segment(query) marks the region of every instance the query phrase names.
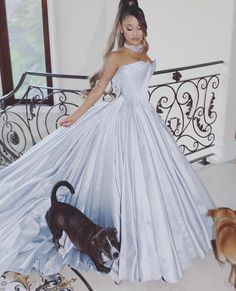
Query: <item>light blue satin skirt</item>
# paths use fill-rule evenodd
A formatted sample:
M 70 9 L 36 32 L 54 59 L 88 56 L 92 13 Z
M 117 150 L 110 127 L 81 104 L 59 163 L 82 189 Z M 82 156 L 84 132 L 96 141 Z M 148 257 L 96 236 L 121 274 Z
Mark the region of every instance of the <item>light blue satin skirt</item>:
M 27 274 L 34 268 L 46 275 L 57 273 L 63 266 L 68 264 L 80 270 L 90 271 L 94 266 L 89 257 L 79 252 L 64 233 L 63 240 L 66 254 L 62 255 L 57 252 L 52 241 L 52 237 L 45 220 L 45 214 L 50 206 L 50 196 L 53 185 L 60 180 L 67 180 L 74 186 L 76 194 L 72 196 L 63 186 L 58 192 L 58 199 L 74 205 L 86 214 L 92 221 L 103 226 L 117 227 L 121 248 L 119 260 L 114 262 L 111 274 L 122 280 L 138 281 L 157 280 L 162 277 L 169 282 L 175 282 L 183 275 L 183 271 L 190 266 L 193 259 L 203 258 L 211 247 L 212 225 L 210 219 L 206 217 L 207 209 L 215 207 L 205 188 L 187 160 L 180 151 L 168 129 L 149 102 L 130 106 L 121 95 L 116 101 L 108 102 L 103 101 L 90 108 L 71 128 L 59 128 L 24 154 L 21 158 L 0 172 L 0 273 L 9 270 Z

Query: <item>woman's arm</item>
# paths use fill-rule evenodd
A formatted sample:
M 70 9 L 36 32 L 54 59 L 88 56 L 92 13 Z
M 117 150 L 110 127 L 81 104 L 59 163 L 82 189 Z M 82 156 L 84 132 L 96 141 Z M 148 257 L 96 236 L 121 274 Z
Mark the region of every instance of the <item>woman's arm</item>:
M 118 68 L 117 63 L 116 56 L 113 52 L 106 57 L 104 64 L 104 67 L 101 79 L 98 82 L 89 93 L 88 96 L 81 106 L 72 114 L 63 120 L 59 122 L 60 125 L 64 127 L 68 127 L 70 126 L 78 120 L 89 108 L 95 104 L 98 99 L 102 96 L 107 86 L 111 80 Z

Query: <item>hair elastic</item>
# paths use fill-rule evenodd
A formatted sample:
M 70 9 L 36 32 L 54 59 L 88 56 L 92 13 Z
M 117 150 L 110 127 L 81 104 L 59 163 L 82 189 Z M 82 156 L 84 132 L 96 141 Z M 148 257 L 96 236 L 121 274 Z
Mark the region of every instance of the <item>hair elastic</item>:
M 127 1 L 127 6 L 138 6 L 136 1 L 132 1 L 132 0 L 131 1 Z

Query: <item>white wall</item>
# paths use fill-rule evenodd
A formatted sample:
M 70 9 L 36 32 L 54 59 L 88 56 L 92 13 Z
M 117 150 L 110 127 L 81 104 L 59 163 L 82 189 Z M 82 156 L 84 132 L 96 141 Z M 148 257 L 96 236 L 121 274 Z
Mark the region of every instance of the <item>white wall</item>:
M 224 106 L 225 120 L 223 130 L 224 134 L 220 144 L 223 149 L 221 153 L 222 157 L 220 158 L 223 160 L 227 160 L 232 159 L 232 157 L 236 158 L 236 142 L 235 138 L 236 132 L 236 53 L 235 55 L 236 49 L 236 5 L 234 5 L 234 19 L 232 35 L 232 39 L 230 47 L 231 47 L 231 51 L 229 63 L 229 67 L 228 90 L 227 98 L 225 101 Z
M 101 0 L 97 1 L 91 0 L 49 0 L 49 9 L 54 9 L 48 13 L 50 13 L 50 18 L 55 20 L 49 24 L 54 24 L 53 31 L 56 35 L 52 36 L 54 44 L 54 51 L 57 65 L 56 66 L 57 72 L 61 73 L 84 74 L 89 74 L 94 71 L 101 60 L 101 56 L 103 55 L 104 45 L 104 41 L 106 38 L 107 22 L 106 18 L 107 10 L 106 0 Z
M 232 134 L 235 130 L 235 105 L 233 76 L 236 72 L 236 61 L 231 49 L 236 48 L 236 39 L 233 35 L 233 24 L 235 5 L 233 0 L 139 0 L 140 7 L 145 11 L 148 28 L 148 38 L 150 46 L 150 56 L 158 60 L 158 70 L 220 60 L 224 60 L 225 64 L 216 68 L 222 75 L 220 93 L 215 105 L 218 112 L 218 120 L 216 126 L 216 148 L 217 160 L 236 158 L 234 151 L 235 147 L 234 138 Z M 105 49 L 107 37 L 112 27 L 119 0 L 49 0 L 49 8 L 53 63 L 53 72 L 86 75 L 91 74 L 101 66 L 103 53 Z M 59 84 L 72 88 L 78 88 L 78 83 L 74 82 Z M 229 77 L 230 69 L 231 79 Z
M 225 61 L 229 61 L 230 43 L 232 24 L 232 11 L 234 0 L 180 0 L 176 1 L 170 0 L 145 0 L 140 1 L 145 9 L 149 24 L 150 44 L 154 53 L 159 59 L 159 69 L 178 66 L 195 64 L 223 59 Z
M 228 64 L 230 57 L 230 51 L 232 27 L 234 0 L 190 0 L 181 0 L 177 1 L 169 0 L 139 0 L 140 5 L 143 9 L 145 13 L 148 25 L 148 38 L 150 45 L 150 53 L 153 58 L 158 58 L 159 62 L 159 69 L 171 68 L 177 66 L 187 65 L 223 59 Z M 119 0 L 49 0 L 49 4 L 54 10 L 49 12 L 53 18 L 57 36 L 53 40 L 56 45 L 54 48 L 56 50 L 58 67 L 59 72 L 68 73 L 81 73 L 90 74 L 99 66 L 105 47 L 107 37 L 111 29 Z

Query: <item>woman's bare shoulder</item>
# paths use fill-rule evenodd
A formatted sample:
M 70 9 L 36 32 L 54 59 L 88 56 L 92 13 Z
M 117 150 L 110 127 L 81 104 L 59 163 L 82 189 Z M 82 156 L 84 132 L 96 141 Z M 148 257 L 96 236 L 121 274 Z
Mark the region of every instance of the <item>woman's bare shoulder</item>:
M 125 57 L 124 51 L 121 49 L 118 50 L 110 52 L 106 55 L 106 61 L 114 63 L 117 67 L 118 67 L 123 64 Z
M 118 50 L 110 52 L 107 56 L 110 60 L 115 63 L 117 67 L 128 64 L 138 61 L 152 62 L 151 58 L 145 53 L 140 53 L 130 52 L 130 51 L 123 48 L 118 49 Z

